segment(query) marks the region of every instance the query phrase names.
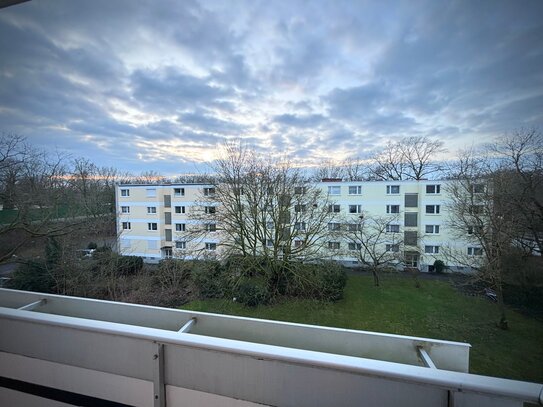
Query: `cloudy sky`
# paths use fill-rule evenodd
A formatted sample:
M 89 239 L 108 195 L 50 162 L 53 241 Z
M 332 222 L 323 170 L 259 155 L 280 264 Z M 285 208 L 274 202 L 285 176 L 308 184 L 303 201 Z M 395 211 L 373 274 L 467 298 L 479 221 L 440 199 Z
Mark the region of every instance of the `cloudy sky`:
M 223 141 L 239 139 L 269 154 L 287 153 L 297 162 L 309 165 L 325 160 L 368 156 L 388 140 L 408 135 L 425 135 L 443 140 L 451 153 L 461 146 L 472 146 L 519 127 L 543 127 L 543 1 L 468 1 L 261 1 L 89 1 L 36 0 L 0 10 L 0 132 L 21 134 L 40 147 L 65 151 L 75 156 L 84 156 L 99 164 L 136 172 L 156 170 L 166 175 L 197 170 L 212 160 Z

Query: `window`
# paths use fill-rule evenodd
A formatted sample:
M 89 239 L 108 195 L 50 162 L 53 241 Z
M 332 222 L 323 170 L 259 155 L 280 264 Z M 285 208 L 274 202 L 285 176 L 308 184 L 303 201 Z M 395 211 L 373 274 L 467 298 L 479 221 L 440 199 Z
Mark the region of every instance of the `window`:
M 399 233 L 400 231 L 400 225 L 394 224 L 387 224 L 386 227 L 386 232 L 389 233 Z
M 398 214 L 400 211 L 400 205 L 387 205 L 386 208 L 386 213 L 389 214 Z
M 438 225 L 426 225 L 425 228 L 425 233 L 430 234 L 439 234 L 440 232 L 440 226 Z
M 154 207 L 147 207 L 147 213 L 150 214 L 156 214 L 157 212 L 157 208 L 153 206 Z
M 348 194 L 351 195 L 361 195 L 362 193 L 362 186 L 358 185 L 359 186 L 349 186 L 348 190 Z
M 206 206 L 205 209 L 205 213 L 208 214 L 215 214 L 216 212 L 216 207 L 212 206 Z
M 186 224 L 182 223 L 176 223 L 175 226 L 175 230 L 179 232 L 182 232 L 186 231 Z
M 426 205 L 426 214 L 439 214 L 440 212 L 440 205 Z
M 485 188 L 484 184 L 473 184 L 471 187 L 472 193 L 476 194 L 480 193 L 484 193 L 485 192 Z
M 186 242 L 184 241 L 176 241 L 175 244 L 177 249 L 184 249 L 182 250 L 186 249 Z
M 272 222 L 266 222 L 266 228 L 269 230 L 273 230 L 274 228 L 274 223 Z
M 130 207 L 128 206 L 121 206 L 121 213 L 130 213 Z
M 482 226 L 468 226 L 467 233 L 469 235 L 478 234 L 482 234 L 484 230 Z
M 157 223 L 148 223 L 148 230 L 151 231 L 155 231 L 159 228 L 158 227 Z
M 147 188 L 146 191 L 146 196 L 149 197 L 156 197 L 156 188 Z
M 175 213 L 180 214 L 182 213 L 183 215 L 185 212 L 185 206 L 175 206 Z
M 478 247 L 468 247 L 467 250 L 468 255 L 473 256 L 482 256 L 483 253 L 482 248 Z
M 362 224 L 359 224 L 356 223 L 352 224 L 348 224 L 348 231 L 352 232 L 361 231 L 362 229 Z
M 214 223 L 208 223 L 210 224 L 206 224 L 205 227 L 206 232 L 214 232 L 218 229 L 216 229 L 216 224 Z
M 435 184 L 437 185 L 426 185 L 426 193 L 429 194 L 440 194 L 440 184 Z
M 307 187 L 298 186 L 300 187 L 294 187 L 294 193 L 298 195 L 306 194 L 307 192 Z
M 130 230 L 131 228 L 131 223 L 129 222 L 122 222 L 122 229 L 125 230 Z
M 484 210 L 484 206 L 482 205 L 471 205 L 470 208 L 470 214 L 473 215 L 479 215 L 483 214 Z
M 399 194 L 400 192 L 400 186 L 398 185 L 387 185 L 386 188 L 387 194 Z
M 183 188 L 174 188 L 174 196 L 177 197 L 184 196 L 185 194 L 185 189 Z
M 330 222 L 332 223 L 328 223 L 328 230 L 331 231 L 337 231 L 341 230 L 341 223 L 336 223 Z
M 439 246 L 425 245 L 425 253 L 428 254 L 438 254 L 439 252 Z
M 294 244 L 295 248 L 299 248 L 303 246 L 304 242 L 303 240 L 294 240 Z
M 172 249 L 170 248 L 165 248 L 164 250 L 164 254 L 165 258 L 172 258 Z
M 417 244 L 418 239 L 418 235 L 417 231 L 410 231 L 406 230 L 405 232 L 404 230 L 404 244 L 407 245 L 412 246 L 416 246 Z
M 404 215 L 404 226 L 409 227 L 417 227 L 418 225 L 418 213 L 412 213 L 406 212 Z
M 271 239 L 266 239 L 266 246 L 268 247 L 272 247 L 273 245 L 273 240 Z
M 130 196 L 129 189 L 121 189 L 121 196 L 124 197 L 128 197 Z
M 362 246 L 362 244 L 360 243 L 356 243 L 352 242 L 348 244 L 348 246 L 349 250 L 353 250 L 351 251 L 357 250 L 361 250 Z
M 399 252 L 399 244 L 386 244 L 385 246 L 385 250 L 388 252 Z
M 217 247 L 217 243 L 205 242 L 205 250 L 215 251 Z
M 157 249 L 157 244 L 159 243 L 155 240 L 149 240 L 147 241 L 148 247 L 148 249 Z
M 349 205 L 349 213 L 354 214 L 358 214 L 362 212 L 362 205 Z
M 299 231 L 305 231 L 306 229 L 306 222 L 296 222 L 294 225 L 294 230 Z
M 213 196 L 215 193 L 215 188 L 213 187 L 203 188 L 204 194 L 206 196 Z
M 340 195 L 341 193 L 341 186 L 328 186 L 328 194 L 331 195 Z
M 306 205 L 295 205 L 295 212 L 300 213 L 306 212 Z
M 332 250 L 339 250 L 340 248 L 340 242 L 328 242 L 328 248 Z
M 405 207 L 410 208 L 418 208 L 418 194 L 416 193 L 409 193 L 411 194 L 406 193 L 404 199 L 404 203 Z
M 329 205 L 328 208 L 328 212 L 331 213 L 339 213 L 340 211 L 340 205 Z

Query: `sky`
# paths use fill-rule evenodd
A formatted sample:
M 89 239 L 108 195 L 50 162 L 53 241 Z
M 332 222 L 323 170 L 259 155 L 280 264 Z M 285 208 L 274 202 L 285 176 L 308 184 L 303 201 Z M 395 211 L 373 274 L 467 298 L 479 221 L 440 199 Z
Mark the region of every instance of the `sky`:
M 443 141 L 450 157 L 460 148 L 470 148 L 522 127 L 543 128 L 543 0 L 390 1 L 218 1 L 104 1 L 34 0 L 0 10 L 0 133 L 21 135 L 38 148 L 63 151 L 73 157 L 84 157 L 101 166 L 112 166 L 136 173 L 153 170 L 165 175 L 202 171 L 227 141 L 240 141 L 267 155 L 287 155 L 298 165 L 313 166 L 325 161 L 369 157 L 388 141 L 408 136 L 426 136 Z

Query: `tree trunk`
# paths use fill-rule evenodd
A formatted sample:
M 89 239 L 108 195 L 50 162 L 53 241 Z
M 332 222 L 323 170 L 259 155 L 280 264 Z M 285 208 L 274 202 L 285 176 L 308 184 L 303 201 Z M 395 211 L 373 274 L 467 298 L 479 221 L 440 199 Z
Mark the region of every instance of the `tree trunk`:
M 374 280 L 374 285 L 376 286 L 380 286 L 380 280 L 377 268 L 373 267 L 375 268 L 372 268 L 372 272 Z

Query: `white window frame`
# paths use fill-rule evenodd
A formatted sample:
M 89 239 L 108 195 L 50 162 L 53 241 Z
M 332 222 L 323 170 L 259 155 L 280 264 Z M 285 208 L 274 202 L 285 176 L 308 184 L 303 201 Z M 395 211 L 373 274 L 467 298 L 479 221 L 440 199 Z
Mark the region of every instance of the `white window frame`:
M 398 224 L 387 224 L 386 227 L 386 233 L 400 233 L 400 225 Z
M 393 185 L 387 185 L 386 187 L 386 191 L 387 195 L 396 195 L 400 194 L 400 185 L 395 184 Z M 394 192 L 395 189 L 397 189 L 397 192 Z
M 215 187 L 205 187 L 204 189 L 203 187 L 204 196 L 214 196 L 216 192 L 216 191 Z
M 306 222 L 295 222 L 294 226 L 294 230 L 297 231 L 306 231 L 307 226 Z
M 337 222 L 329 222 L 328 225 L 328 231 L 340 231 L 341 229 L 341 223 Z
M 340 242 L 336 241 L 329 241 L 328 244 L 328 249 L 331 250 L 339 250 L 341 246 Z
M 348 189 L 348 194 L 351 195 L 361 195 L 362 193 L 362 186 L 360 185 L 356 185 L 354 186 L 349 186 Z
M 217 230 L 217 224 L 215 223 L 206 223 L 205 226 L 205 231 L 210 233 L 218 231 Z
M 483 254 L 483 250 L 481 247 L 473 246 L 468 246 L 467 251 L 468 256 L 482 256 Z
M 130 206 L 121 206 L 121 213 L 125 214 L 129 214 L 130 212 Z
M 148 231 L 157 231 L 158 229 L 158 223 L 156 222 L 149 222 L 147 223 L 148 227 Z
M 130 195 L 130 190 L 128 189 L 122 189 L 120 190 L 121 192 L 121 197 L 129 197 Z
M 174 197 L 180 197 L 185 196 L 185 188 L 174 188 Z M 179 192 L 175 192 L 178 190 L 179 190 Z
M 390 205 L 386 205 L 386 213 L 389 214 L 399 214 L 401 209 L 399 204 L 388 204 Z M 397 211 L 393 211 L 394 208 L 397 208 Z
M 358 223 L 347 223 L 348 227 L 347 228 L 349 232 L 354 232 L 361 231 L 362 229 L 362 224 Z
M 337 204 L 330 204 L 328 207 L 328 213 L 340 213 L 341 209 L 341 205 Z
M 186 224 L 184 223 L 175 223 L 175 231 L 178 232 L 185 232 L 186 230 Z
M 386 244 L 385 247 L 385 251 L 388 252 L 393 252 L 395 253 L 399 252 L 399 244 Z
M 131 222 L 125 221 L 127 222 L 122 222 L 122 226 L 121 224 L 122 230 L 131 230 Z
M 361 243 L 349 242 L 348 245 L 348 249 L 352 251 L 360 251 L 362 247 L 362 245 Z
M 354 204 L 356 205 L 349 205 L 349 213 L 352 214 L 358 214 L 362 213 L 362 205 L 358 204 Z
M 328 195 L 341 195 L 341 186 L 337 185 L 333 185 L 335 186 L 328 186 Z
M 431 205 L 426 205 L 425 208 L 425 214 L 432 215 L 439 215 L 440 213 L 440 206 L 442 206 L 438 204 L 435 204 Z M 431 212 L 428 211 L 429 208 L 433 208 L 433 211 Z
M 176 249 L 185 250 L 186 250 L 186 241 L 177 241 L 175 242 L 176 248 Z
M 428 224 L 429 225 L 425 225 L 425 233 L 428 234 L 440 234 L 440 225 Z
M 205 206 L 205 213 L 208 214 L 216 214 L 216 207 L 214 206 Z
M 437 245 L 425 245 L 425 246 L 424 250 L 425 254 L 439 254 L 439 246 Z
M 427 185 L 426 186 L 426 194 L 433 195 L 437 195 L 441 193 L 440 189 L 441 185 L 442 184 L 429 184 Z M 429 191 L 429 188 L 433 188 L 434 191 Z
M 205 242 L 205 250 L 212 251 L 216 251 L 217 247 L 217 243 L 213 242 Z
M 186 213 L 185 206 L 174 206 L 174 213 L 177 214 L 184 214 Z M 178 209 L 179 207 L 179 211 L 178 213 Z
M 147 214 L 155 214 L 157 213 L 157 209 L 156 206 L 150 206 L 148 207 L 147 208 Z

